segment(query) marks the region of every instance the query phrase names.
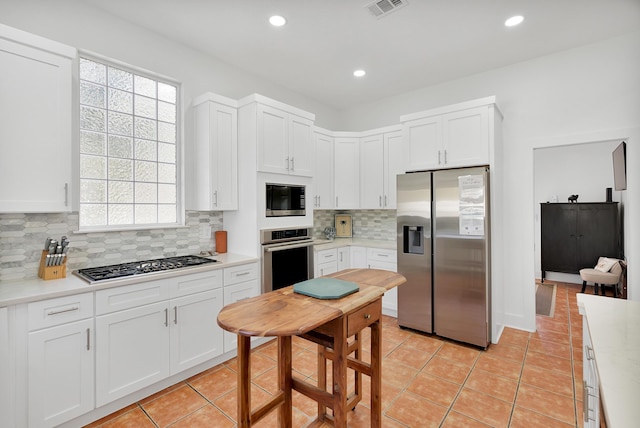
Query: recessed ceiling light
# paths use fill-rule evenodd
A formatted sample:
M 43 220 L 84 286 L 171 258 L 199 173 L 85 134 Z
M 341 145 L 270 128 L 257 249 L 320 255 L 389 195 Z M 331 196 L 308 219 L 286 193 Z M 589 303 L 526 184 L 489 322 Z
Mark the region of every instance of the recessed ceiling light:
M 362 77 L 366 74 L 365 70 L 359 69 L 354 71 L 353 74 L 356 77 Z
M 524 18 L 523 16 L 518 15 L 516 16 L 511 17 L 505 21 L 504 25 L 508 27 L 511 27 L 516 26 L 523 22 Z
M 274 15 L 269 18 L 269 23 L 270 21 L 271 25 L 278 27 L 284 26 L 286 23 L 286 19 L 283 17 L 278 15 Z

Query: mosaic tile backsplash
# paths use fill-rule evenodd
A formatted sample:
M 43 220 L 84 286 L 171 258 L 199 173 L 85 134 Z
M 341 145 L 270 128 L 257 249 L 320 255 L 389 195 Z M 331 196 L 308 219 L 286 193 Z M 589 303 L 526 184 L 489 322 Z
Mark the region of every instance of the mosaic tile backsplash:
M 223 212 L 186 212 L 185 227 L 129 231 L 90 233 L 74 233 L 78 228 L 78 212 L 72 213 L 42 214 L 0 214 L 0 281 L 37 278 L 39 263 L 45 240 L 48 236 L 58 240 L 65 234 L 70 241 L 67 270 L 106 265 L 139 260 L 194 254 L 203 251 L 215 249 L 215 242 L 212 237 L 214 231 L 223 229 Z
M 322 239 L 326 238 L 323 232 L 326 227 L 334 227 L 335 219 L 335 214 L 348 214 L 352 216 L 352 233 L 354 238 L 396 241 L 396 210 L 355 210 L 351 211 L 321 210 L 316 210 L 314 213 L 314 238 Z

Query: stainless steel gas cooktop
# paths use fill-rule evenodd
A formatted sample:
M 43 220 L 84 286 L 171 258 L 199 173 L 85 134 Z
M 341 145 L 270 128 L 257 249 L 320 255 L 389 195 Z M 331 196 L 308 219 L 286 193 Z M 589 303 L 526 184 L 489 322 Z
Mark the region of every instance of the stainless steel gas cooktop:
M 74 271 L 76 275 L 91 283 L 95 282 L 132 276 L 187 268 L 212 263 L 217 263 L 218 260 L 192 255 L 182 256 L 164 258 L 133 262 L 105 266 L 81 269 Z

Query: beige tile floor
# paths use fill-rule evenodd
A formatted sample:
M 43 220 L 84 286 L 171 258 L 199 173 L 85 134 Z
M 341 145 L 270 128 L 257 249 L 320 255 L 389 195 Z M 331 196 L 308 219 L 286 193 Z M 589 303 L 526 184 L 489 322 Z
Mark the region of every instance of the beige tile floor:
M 554 317 L 537 316 L 537 333 L 530 333 L 506 328 L 498 344 L 490 346 L 487 351 L 435 337 L 398 328 L 395 318 L 383 318 L 383 427 L 582 427 L 582 322 L 577 310 L 575 294 L 581 289 L 578 285 L 558 283 Z M 89 427 L 201 427 L 232 428 L 236 426 L 236 364 L 234 359 L 219 365 L 93 423 Z M 252 403 L 258 404 L 274 392 L 276 383 L 276 347 L 273 341 L 255 350 L 252 355 Z M 297 376 L 313 381 L 316 373 L 315 345 L 295 337 L 293 363 Z M 294 427 L 319 426 L 313 423 L 317 409 L 316 403 L 294 391 Z M 363 376 L 364 399 L 349 416 L 348 427 L 369 427 L 369 378 Z M 255 426 L 264 427 L 278 427 L 274 413 Z M 331 426 L 325 422 L 321 427 Z

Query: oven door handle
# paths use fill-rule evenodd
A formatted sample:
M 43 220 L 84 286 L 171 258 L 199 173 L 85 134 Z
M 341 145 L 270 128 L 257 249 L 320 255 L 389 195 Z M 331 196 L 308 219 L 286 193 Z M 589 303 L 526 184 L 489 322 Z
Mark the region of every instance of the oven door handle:
M 283 244 L 271 247 L 267 247 L 265 246 L 264 250 L 267 252 L 274 252 L 292 249 L 312 246 L 315 243 L 311 242 L 304 242 L 306 243 L 292 244 Z

